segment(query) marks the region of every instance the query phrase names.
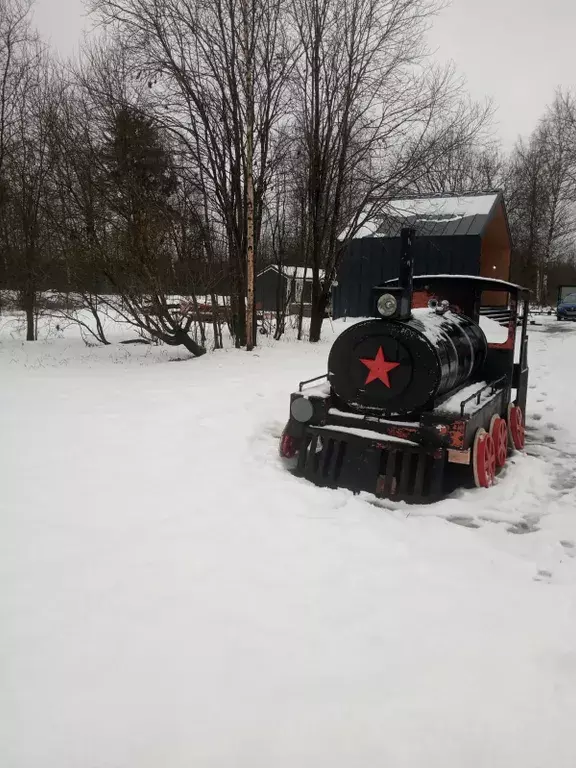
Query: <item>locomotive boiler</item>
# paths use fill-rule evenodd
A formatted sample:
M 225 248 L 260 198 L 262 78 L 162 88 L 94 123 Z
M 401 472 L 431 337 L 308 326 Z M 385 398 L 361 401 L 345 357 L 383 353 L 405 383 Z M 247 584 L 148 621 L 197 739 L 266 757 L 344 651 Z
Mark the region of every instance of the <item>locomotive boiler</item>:
M 342 333 L 333 344 L 328 360 L 328 378 L 335 396 L 359 411 L 402 415 L 428 409 L 441 396 L 472 380 L 482 368 L 487 355 L 487 340 L 481 328 L 469 318 L 435 306 L 430 309 L 417 309 L 405 320 L 369 320 L 353 325 Z
M 370 492 L 380 496 L 409 501 L 432 501 L 468 480 L 481 488 L 491 485 L 511 450 L 522 450 L 524 443 L 524 416 L 528 379 L 526 322 L 529 292 L 515 284 L 481 277 L 444 275 L 413 276 L 412 249 L 414 230 L 402 229 L 399 280 L 373 288 L 374 317 L 350 325 L 336 338 L 329 353 L 327 374 L 302 383 L 291 397 L 289 419 L 280 440 L 280 453 L 293 472 L 321 485 Z M 490 308 L 482 306 L 483 296 L 496 292 L 508 294 L 507 306 L 490 319 Z

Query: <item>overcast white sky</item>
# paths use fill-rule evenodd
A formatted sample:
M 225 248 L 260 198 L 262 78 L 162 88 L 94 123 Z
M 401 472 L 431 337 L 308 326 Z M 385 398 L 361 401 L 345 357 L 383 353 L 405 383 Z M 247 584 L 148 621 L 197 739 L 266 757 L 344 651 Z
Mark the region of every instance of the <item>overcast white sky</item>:
M 492 97 L 497 107 L 497 131 L 506 148 L 510 148 L 517 136 L 529 134 L 558 86 L 576 86 L 576 0 L 485 0 L 454 0 L 436 19 L 430 35 L 430 42 L 440 60 L 453 60 L 468 82 L 468 90 L 474 98 Z M 63 55 L 73 52 L 84 29 L 90 28 L 82 0 L 37 0 L 35 16 L 38 28 Z

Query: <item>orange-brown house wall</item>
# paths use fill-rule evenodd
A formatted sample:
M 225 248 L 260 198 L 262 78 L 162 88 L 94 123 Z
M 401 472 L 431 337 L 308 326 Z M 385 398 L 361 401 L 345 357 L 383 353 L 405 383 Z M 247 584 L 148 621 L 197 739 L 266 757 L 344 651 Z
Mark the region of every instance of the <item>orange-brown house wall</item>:
M 480 274 L 486 277 L 503 280 L 509 280 L 510 272 L 511 244 L 503 208 L 500 203 L 496 212 L 487 226 L 482 239 Z M 506 303 L 508 294 L 495 292 L 485 292 L 482 297 L 482 304 L 495 306 Z

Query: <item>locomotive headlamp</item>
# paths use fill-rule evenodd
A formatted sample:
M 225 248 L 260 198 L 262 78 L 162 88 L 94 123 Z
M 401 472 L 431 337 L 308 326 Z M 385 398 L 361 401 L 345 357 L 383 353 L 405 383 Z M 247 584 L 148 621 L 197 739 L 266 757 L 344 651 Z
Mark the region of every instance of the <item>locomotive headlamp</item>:
M 389 293 L 384 293 L 386 294 L 381 295 L 377 302 L 377 309 L 379 313 L 382 317 L 390 317 L 396 313 L 397 309 L 397 301 L 396 297 Z
M 290 408 L 291 416 L 297 421 L 303 423 L 310 421 L 314 414 L 314 409 L 310 400 L 304 397 L 298 397 L 292 401 Z

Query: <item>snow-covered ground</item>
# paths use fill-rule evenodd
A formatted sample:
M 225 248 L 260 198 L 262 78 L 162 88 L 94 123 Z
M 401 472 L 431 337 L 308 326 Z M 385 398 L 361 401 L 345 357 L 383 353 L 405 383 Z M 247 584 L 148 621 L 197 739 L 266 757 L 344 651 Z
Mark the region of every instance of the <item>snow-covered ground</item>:
M 85 347 L 73 334 L 54 331 L 48 340 L 26 345 L 5 323 L 0 338 L 0 765 L 9 768 L 417 768 L 575 768 L 576 759 L 576 328 L 544 318 L 532 328 L 527 454 L 516 456 L 491 490 L 465 492 L 436 505 L 415 508 L 315 487 L 282 471 L 277 454 L 277 440 L 287 415 L 289 393 L 297 381 L 323 372 L 333 330 L 320 345 L 265 340 L 254 353 L 224 350 L 195 360 L 179 349 L 135 346 Z

